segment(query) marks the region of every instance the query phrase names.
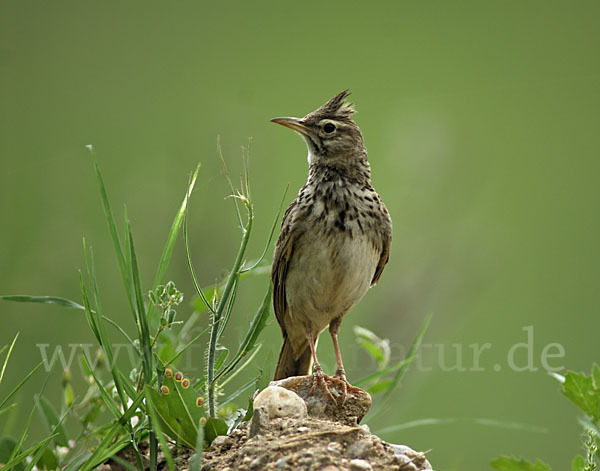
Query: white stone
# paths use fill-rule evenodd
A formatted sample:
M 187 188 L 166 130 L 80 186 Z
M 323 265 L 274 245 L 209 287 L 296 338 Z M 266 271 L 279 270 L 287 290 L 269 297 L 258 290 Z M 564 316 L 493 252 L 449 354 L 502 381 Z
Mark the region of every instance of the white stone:
M 372 467 L 370 463 L 369 464 L 366 460 L 360 459 L 354 459 L 350 461 L 350 465 L 351 469 L 358 471 L 371 471 Z
M 262 408 L 267 412 L 269 419 L 287 417 L 299 419 L 307 416 L 307 408 L 305 402 L 295 393 L 287 389 L 277 386 L 269 386 L 259 393 L 254 400 L 254 408 Z

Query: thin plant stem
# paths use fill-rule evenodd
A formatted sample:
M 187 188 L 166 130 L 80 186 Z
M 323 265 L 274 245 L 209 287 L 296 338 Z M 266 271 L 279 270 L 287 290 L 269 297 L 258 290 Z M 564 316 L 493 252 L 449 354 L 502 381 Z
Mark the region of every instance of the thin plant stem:
M 243 230 L 243 235 L 237 257 L 229 277 L 222 296 L 219 301 L 217 309 L 213 317 L 213 321 L 211 327 L 208 354 L 207 376 L 208 408 L 210 417 L 216 417 L 216 404 L 215 391 L 216 387 L 215 374 L 216 348 L 219 335 L 219 326 L 223 316 L 224 309 L 226 308 L 228 299 L 240 274 L 242 265 L 244 260 L 244 256 L 251 232 L 253 219 L 253 209 L 248 199 L 242 195 L 238 195 L 246 207 L 248 216 L 247 223 Z

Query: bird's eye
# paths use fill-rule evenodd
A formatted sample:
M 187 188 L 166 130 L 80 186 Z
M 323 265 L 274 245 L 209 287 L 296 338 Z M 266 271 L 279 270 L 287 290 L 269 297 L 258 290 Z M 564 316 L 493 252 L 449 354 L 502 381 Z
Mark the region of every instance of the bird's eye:
M 326 123 L 323 128 L 326 133 L 330 133 L 334 132 L 336 128 L 334 124 L 330 123 Z

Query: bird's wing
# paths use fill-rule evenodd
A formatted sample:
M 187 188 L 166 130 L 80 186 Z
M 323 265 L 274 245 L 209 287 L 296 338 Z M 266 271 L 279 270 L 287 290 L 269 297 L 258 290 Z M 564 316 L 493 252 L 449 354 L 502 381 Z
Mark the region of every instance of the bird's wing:
M 285 286 L 286 282 L 287 274 L 293 251 L 294 246 L 300 234 L 300 232 L 294 222 L 297 205 L 296 200 L 290 204 L 283 217 L 280 234 L 277 241 L 274 256 L 271 275 L 274 288 L 273 293 L 273 304 L 276 317 L 285 336 L 286 335 L 283 320 L 287 306 Z
M 373 278 L 371 282 L 371 286 L 373 286 L 378 282 L 381 275 L 389 259 L 391 246 L 391 222 L 388 215 L 388 220 L 386 225 L 384 225 L 385 228 L 382 236 L 382 240 L 380 258 L 374 274 Z M 387 216 L 387 210 L 386 213 Z

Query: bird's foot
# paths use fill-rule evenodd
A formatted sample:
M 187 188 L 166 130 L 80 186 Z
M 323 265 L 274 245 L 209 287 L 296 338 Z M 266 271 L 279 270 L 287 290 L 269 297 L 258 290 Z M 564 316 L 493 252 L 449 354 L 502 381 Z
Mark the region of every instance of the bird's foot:
M 338 368 L 338 369 L 331 379 L 337 382 L 342 385 L 343 390 L 341 396 L 341 404 L 342 406 L 345 402 L 348 391 L 356 393 L 362 392 L 361 389 L 352 385 L 347 381 L 345 372 L 343 368 Z
M 337 406 L 337 401 L 331 393 L 327 385 L 327 381 L 338 381 L 333 378 L 326 375 L 323 371 L 321 367 L 317 363 L 313 371 L 313 384 L 308 394 L 309 396 L 313 395 L 317 388 L 320 387 L 325 393 L 329 399 L 331 399 Z

